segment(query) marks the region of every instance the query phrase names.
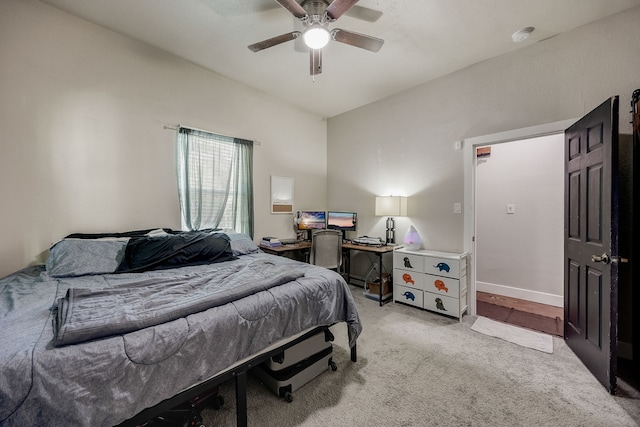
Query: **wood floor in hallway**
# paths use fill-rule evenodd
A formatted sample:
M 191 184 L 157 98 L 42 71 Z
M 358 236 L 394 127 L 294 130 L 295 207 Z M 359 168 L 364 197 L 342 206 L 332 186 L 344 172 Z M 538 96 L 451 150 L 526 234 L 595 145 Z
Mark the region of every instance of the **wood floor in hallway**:
M 549 334 L 562 337 L 563 335 L 563 319 L 564 311 L 562 307 L 557 307 L 500 295 L 493 294 L 482 292 L 477 292 L 477 314 L 495 320 Z

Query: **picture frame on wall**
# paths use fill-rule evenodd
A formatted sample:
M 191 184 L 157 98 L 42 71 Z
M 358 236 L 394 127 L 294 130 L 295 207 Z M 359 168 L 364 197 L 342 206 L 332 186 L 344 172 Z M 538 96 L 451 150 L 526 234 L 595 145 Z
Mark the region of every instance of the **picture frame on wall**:
M 290 177 L 284 177 L 271 175 L 271 214 L 293 214 L 294 196 L 294 179 Z

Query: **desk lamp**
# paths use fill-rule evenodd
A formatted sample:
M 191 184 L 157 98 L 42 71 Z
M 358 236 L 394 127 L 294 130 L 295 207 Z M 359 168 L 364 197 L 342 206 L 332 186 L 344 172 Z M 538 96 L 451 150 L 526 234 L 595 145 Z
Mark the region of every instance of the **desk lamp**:
M 395 216 L 407 216 L 407 197 L 399 196 L 376 196 L 375 205 L 375 216 L 387 216 L 386 225 L 386 244 L 395 244 L 395 222 L 393 218 Z

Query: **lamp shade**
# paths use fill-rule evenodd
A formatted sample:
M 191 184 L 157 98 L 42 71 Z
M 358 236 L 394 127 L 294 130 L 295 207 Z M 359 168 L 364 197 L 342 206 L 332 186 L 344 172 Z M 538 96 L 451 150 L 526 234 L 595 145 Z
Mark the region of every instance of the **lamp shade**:
M 375 203 L 375 216 L 387 216 L 391 217 L 396 216 L 407 216 L 407 206 L 408 198 L 401 196 L 376 196 Z

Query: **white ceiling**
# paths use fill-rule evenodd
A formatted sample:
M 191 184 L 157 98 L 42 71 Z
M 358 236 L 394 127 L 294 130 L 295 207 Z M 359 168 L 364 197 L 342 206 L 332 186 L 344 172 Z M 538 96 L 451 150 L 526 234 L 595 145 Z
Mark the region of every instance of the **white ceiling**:
M 344 15 L 330 26 L 374 36 L 385 40 L 384 47 L 376 53 L 332 41 L 323 50 L 323 72 L 314 79 L 309 75 L 309 55 L 295 49 L 295 42 L 289 42 L 255 53 L 246 48 L 250 44 L 294 30 L 295 19 L 288 11 L 271 0 L 40 0 L 46 3 L 117 32 L 145 42 L 227 77 L 275 96 L 323 117 L 330 117 L 380 99 L 495 56 L 521 48 L 585 24 L 639 5 L 640 0 L 360 0 L 356 5 L 383 12 L 381 18 L 374 23 Z M 511 34 L 528 25 L 536 28 L 531 37 L 522 43 L 512 43 Z

